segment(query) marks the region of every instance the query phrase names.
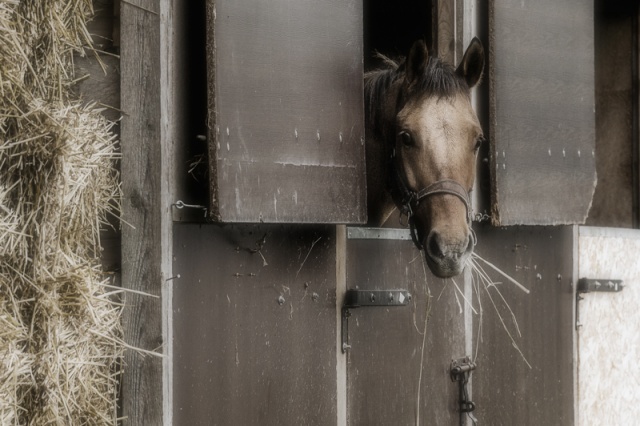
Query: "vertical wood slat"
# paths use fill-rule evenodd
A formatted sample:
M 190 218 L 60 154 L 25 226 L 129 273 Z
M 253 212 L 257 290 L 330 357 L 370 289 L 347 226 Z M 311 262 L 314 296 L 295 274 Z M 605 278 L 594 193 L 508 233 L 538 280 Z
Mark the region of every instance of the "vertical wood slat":
M 433 33 L 435 44 L 434 48 L 438 57 L 444 61 L 450 63 L 454 63 L 455 58 L 456 36 L 456 2 L 448 0 L 434 0 L 434 26 Z
M 163 296 L 163 286 L 170 274 L 171 238 L 169 187 L 171 169 L 168 165 L 168 151 L 172 125 L 169 118 L 168 75 L 171 44 L 164 39 L 171 26 L 171 3 L 167 0 L 135 0 L 121 3 L 121 102 L 123 113 L 121 138 L 122 152 L 122 213 L 123 217 L 122 236 L 122 282 L 124 288 L 157 296 Z M 122 383 L 122 413 L 128 425 L 159 425 L 171 420 L 166 415 L 163 398 L 164 371 L 162 358 L 142 354 L 129 349 L 125 355 Z M 124 337 L 128 345 L 146 350 L 160 351 L 163 347 L 163 303 L 170 299 L 157 298 L 126 292 L 123 315 Z

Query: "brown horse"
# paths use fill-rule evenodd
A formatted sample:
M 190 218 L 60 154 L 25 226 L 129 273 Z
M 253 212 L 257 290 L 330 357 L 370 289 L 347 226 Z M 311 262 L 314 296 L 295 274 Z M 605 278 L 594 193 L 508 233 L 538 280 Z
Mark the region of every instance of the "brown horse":
M 414 42 L 407 58 L 399 63 L 385 58 L 386 68 L 365 74 L 366 149 L 369 221 L 372 225 L 381 226 L 396 207 L 407 216 L 415 246 L 425 250 L 427 263 L 432 272 L 439 277 L 451 277 L 460 273 L 475 245 L 475 236 L 471 228 L 472 215 L 469 194 L 474 184 L 476 156 L 483 138 L 483 133 L 470 101 L 470 90 L 480 79 L 484 65 L 484 51 L 480 41 L 474 37 L 457 69 L 430 55 L 423 41 Z

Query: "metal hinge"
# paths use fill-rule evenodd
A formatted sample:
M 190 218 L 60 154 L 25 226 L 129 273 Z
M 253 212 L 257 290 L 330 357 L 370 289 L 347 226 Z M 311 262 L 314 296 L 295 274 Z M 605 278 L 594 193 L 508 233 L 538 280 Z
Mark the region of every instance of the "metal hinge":
M 452 361 L 450 369 L 450 377 L 453 382 L 458 382 L 459 388 L 459 404 L 461 417 L 460 418 L 460 424 L 465 426 L 465 415 L 469 417 L 473 424 L 477 425 L 478 422 L 472 413 L 475 409 L 475 403 L 470 399 L 467 387 L 470 377 L 472 371 L 476 369 L 476 364 L 470 360 L 470 356 Z
M 342 308 L 342 322 L 341 326 L 342 342 L 342 352 L 344 353 L 351 348 L 349 343 L 348 320 L 351 315 L 351 309 L 363 307 L 378 307 L 401 306 L 406 306 L 411 301 L 412 295 L 406 290 L 367 290 L 351 289 L 346 292 L 344 304 Z

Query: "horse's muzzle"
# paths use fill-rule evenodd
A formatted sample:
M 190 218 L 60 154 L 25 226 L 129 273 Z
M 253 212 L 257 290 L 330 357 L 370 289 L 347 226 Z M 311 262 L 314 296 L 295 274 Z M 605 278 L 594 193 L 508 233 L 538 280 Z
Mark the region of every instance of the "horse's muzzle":
M 465 238 L 451 238 L 434 229 L 430 231 L 423 244 L 426 256 L 427 263 L 433 274 L 441 278 L 448 278 L 461 274 L 467 261 L 473 250 L 474 246 L 474 239 L 470 231 L 468 231 Z

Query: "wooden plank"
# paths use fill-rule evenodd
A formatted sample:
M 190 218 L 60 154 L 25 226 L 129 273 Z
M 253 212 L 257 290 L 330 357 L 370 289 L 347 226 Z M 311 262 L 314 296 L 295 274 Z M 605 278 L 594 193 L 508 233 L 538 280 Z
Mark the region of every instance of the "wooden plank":
M 174 271 L 181 276 L 174 280 L 174 386 L 175 392 L 174 423 L 187 425 L 330 425 L 336 423 L 336 247 L 334 227 L 320 226 L 235 225 L 222 227 L 212 225 L 176 224 L 175 229 Z
M 476 405 L 475 415 L 481 424 L 504 425 L 574 425 L 574 312 L 575 294 L 573 284 L 578 279 L 574 275 L 575 250 L 574 227 L 520 227 L 494 228 L 486 225 L 476 227 L 479 242 L 476 252 L 530 290 L 530 294 L 526 294 L 484 262 L 478 262 L 496 285 L 492 286 L 474 276 L 474 305 L 479 314 L 474 317 L 473 337 L 474 353 L 477 367 L 472 376 L 473 401 Z
M 457 1 L 443 0 L 433 0 L 436 11 L 435 18 L 435 25 L 433 29 L 435 33 L 436 46 L 435 47 L 437 56 L 447 63 L 455 63 L 456 57 L 456 40 L 457 36 L 456 31 L 456 5 Z
M 490 14 L 489 70 L 491 127 L 490 132 L 492 171 L 492 210 L 494 223 L 503 225 L 526 224 L 554 224 L 583 223 L 590 207 L 596 181 L 595 172 L 595 148 L 593 3 L 579 0 L 544 0 L 537 2 L 503 1 L 490 3 Z
M 124 288 L 159 296 L 167 276 L 167 220 L 168 206 L 166 198 L 167 168 L 162 168 L 167 161 L 163 138 L 161 94 L 165 93 L 161 84 L 162 63 L 161 56 L 161 39 L 160 0 L 138 0 L 121 3 L 121 50 L 122 154 L 123 225 L 122 232 L 122 282 Z M 142 354 L 129 349 L 125 355 L 122 383 L 122 412 L 130 425 L 163 425 L 163 363 L 161 358 Z M 124 338 L 129 345 L 147 350 L 161 350 L 163 343 L 162 316 L 162 299 L 126 292 L 123 316 Z
M 458 386 L 450 380 L 448 371 L 451 360 L 470 355 L 465 353 L 465 330 L 464 317 L 459 311 L 453 282 L 435 278 L 424 265 L 422 257 L 411 241 L 395 240 L 357 240 L 347 241 L 347 288 L 364 290 L 407 289 L 413 296 L 408 307 L 366 307 L 353 309 L 349 324 L 349 336 L 351 347 L 348 353 L 348 408 L 350 424 L 359 425 L 426 424 L 459 424 L 459 415 L 457 410 Z M 429 319 L 424 333 L 427 314 Z M 427 297 L 427 287 L 432 297 Z
M 209 139 L 211 214 L 214 219 L 232 222 L 280 222 L 361 223 L 366 220 L 362 70 L 362 6 L 357 0 L 320 2 L 312 0 L 297 1 L 279 0 L 266 3 L 235 0 L 208 0 Z
M 637 103 L 634 97 L 637 78 L 633 78 L 634 62 L 634 37 L 638 37 L 634 30 L 634 20 L 638 7 L 633 3 L 621 3 L 596 0 L 594 25 L 595 43 L 595 87 L 596 109 L 596 167 L 598 175 L 598 184 L 594 194 L 593 203 L 586 224 L 590 226 L 635 227 L 634 222 L 637 211 L 634 207 L 635 198 L 640 187 L 635 182 L 634 158 L 638 160 L 633 150 L 638 146 L 637 136 L 634 140 L 634 125 L 638 118 L 634 112 L 634 107 Z

